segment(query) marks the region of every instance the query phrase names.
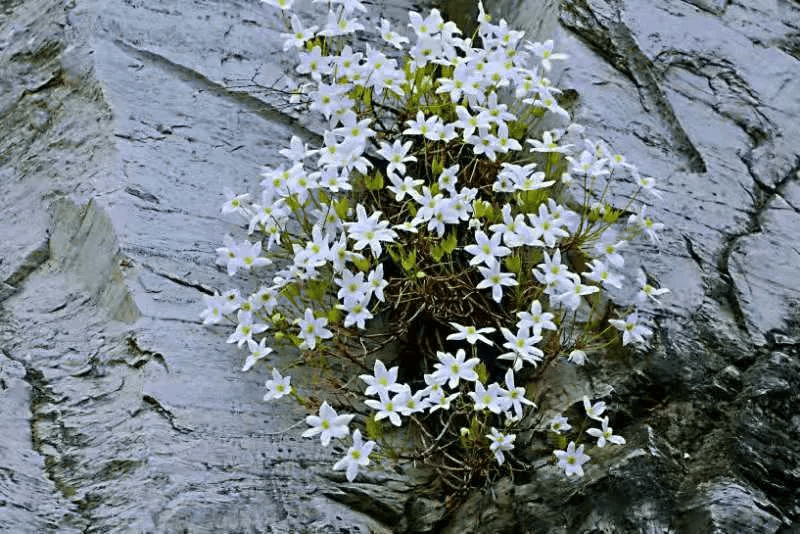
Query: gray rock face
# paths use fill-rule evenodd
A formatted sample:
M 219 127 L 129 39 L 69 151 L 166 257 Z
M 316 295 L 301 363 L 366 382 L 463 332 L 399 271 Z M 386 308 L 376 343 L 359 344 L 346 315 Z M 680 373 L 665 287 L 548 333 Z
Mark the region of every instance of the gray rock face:
M 609 362 L 585 378 L 614 386 L 615 430 L 628 437 L 627 450 L 599 461 L 580 482 L 571 484 L 549 478 L 544 469 L 536 472 L 529 483 L 510 488 L 515 498 L 505 507 L 507 524 L 532 532 L 791 532 L 800 521 L 799 457 L 797 416 L 800 327 L 796 273 L 800 272 L 798 190 L 800 183 L 800 150 L 797 146 L 800 67 L 797 45 L 800 5 L 789 2 L 664 2 L 569 0 L 561 2 L 521 4 L 492 3 L 493 11 L 515 25 L 527 25 L 531 39 L 553 38 L 570 59 L 553 79 L 560 86 L 579 92 L 575 119 L 658 180 L 664 199 L 654 199 L 648 211 L 666 227 L 659 248 L 640 247 L 635 256 L 659 282 L 673 290 L 659 321 L 659 341 L 652 351 L 618 368 Z M 485 501 L 476 498 L 473 519 L 488 514 Z M 616 195 L 629 195 L 635 188 L 618 182 Z M 470 518 L 466 516 L 453 531 L 469 530 Z
M 224 342 L 228 331 L 200 326 L 201 297 L 231 285 L 215 264 L 215 249 L 232 226 L 217 215 L 224 188 L 255 190 L 261 165 L 270 164 L 291 134 L 314 141 L 315 125 L 284 112 L 274 94 L 260 88 L 278 85 L 293 66 L 281 47 L 279 17 L 258 2 L 147 2 L 115 0 L 25 0 L 0 5 L 0 236 L 0 530 L 7 532 L 720 532 L 794 532 L 800 523 L 800 292 L 796 280 L 800 265 L 800 6 L 797 2 L 578 0 L 487 3 L 487 8 L 537 39 L 553 38 L 572 58 L 551 76 L 558 85 L 577 91 L 576 119 L 656 179 L 663 193 L 648 209 L 666 228 L 659 248 L 639 246 L 631 257 L 631 270 L 640 264 L 672 292 L 658 321 L 657 339 L 650 353 L 615 357 L 582 371 L 557 367 L 547 379 L 554 393 L 541 412 L 574 410 L 585 393 L 613 406 L 613 428 L 629 440 L 625 447 L 594 454 L 581 481 L 565 481 L 541 445 L 518 453 L 535 466 L 526 474 L 470 496 L 456 514 L 447 515 L 443 503 L 419 493 L 406 474 L 376 471 L 363 482 L 349 484 L 328 469 L 342 451 L 323 449 L 291 427 L 305 415 L 297 405 L 262 403 L 264 375 L 239 372 L 244 354 Z M 408 6 L 377 3 L 369 15 L 401 18 Z M 620 181 L 613 193 L 622 199 L 636 187 Z
M 322 477 L 342 452 L 324 449 L 292 428 L 306 413 L 294 404 L 264 404 L 263 375 L 240 373 L 244 355 L 225 343 L 226 330 L 201 327 L 202 296 L 228 287 L 231 281 L 215 267 L 215 249 L 232 224 L 217 217 L 224 187 L 252 189 L 262 165 L 269 163 L 292 134 L 313 135 L 280 110 L 251 83 L 270 86 L 288 70 L 280 45 L 276 13 L 257 3 L 169 2 L 169 9 L 152 2 L 72 2 L 44 0 L 4 4 L 0 33 L 0 118 L 4 134 L 0 142 L 1 253 L 0 378 L 0 530 L 6 532 L 268 532 L 387 531 L 378 521 L 324 496 L 339 484 Z

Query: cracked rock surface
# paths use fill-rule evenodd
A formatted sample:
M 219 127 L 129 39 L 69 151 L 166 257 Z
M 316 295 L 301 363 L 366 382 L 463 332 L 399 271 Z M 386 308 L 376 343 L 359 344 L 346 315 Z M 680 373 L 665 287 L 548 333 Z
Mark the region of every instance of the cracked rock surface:
M 278 38 L 280 18 L 258 2 L 160 2 L 35 0 L 3 3 L 0 9 L 0 119 L 4 133 L 0 142 L 0 235 L 0 431 L 0 532 L 387 532 L 389 528 L 356 508 L 329 498 L 343 478 L 331 477 L 330 466 L 344 451 L 324 449 L 292 427 L 307 414 L 293 403 L 263 403 L 265 373 L 240 373 L 244 354 L 225 343 L 226 329 L 204 328 L 199 321 L 203 295 L 227 289 L 231 283 L 215 264 L 215 249 L 232 224 L 218 217 L 224 186 L 245 191 L 256 184 L 261 165 L 276 161 L 277 150 L 295 133 L 311 141 L 316 134 L 278 109 L 253 83 L 268 87 L 283 75 L 289 64 Z M 396 486 L 398 496 L 409 486 Z
M 566 482 L 543 451 L 519 451 L 535 469 L 471 496 L 455 515 L 445 516 L 441 501 L 420 495 L 404 473 L 378 470 L 350 485 L 329 469 L 342 450 L 323 449 L 291 427 L 306 414 L 293 403 L 262 403 L 266 371 L 241 373 L 244 354 L 226 343 L 227 330 L 201 327 L 202 296 L 231 285 L 215 264 L 215 249 L 232 225 L 218 215 L 224 188 L 255 190 L 261 165 L 271 164 L 292 133 L 312 143 L 319 129 L 305 118 L 289 116 L 265 90 L 293 68 L 279 41 L 280 19 L 257 1 L 10 0 L 0 4 L 0 269 L 0 532 L 748 532 L 791 533 L 800 529 L 800 188 L 800 6 L 796 1 L 681 0 L 507 0 L 487 2 L 487 9 L 537 40 L 553 37 L 570 59 L 550 75 L 556 85 L 576 91 L 575 118 L 658 181 L 664 198 L 653 199 L 648 212 L 666 226 L 659 248 L 639 246 L 630 254 L 631 274 L 639 264 L 672 292 L 659 316 L 656 340 L 649 352 L 580 369 L 555 369 L 552 384 L 559 392 L 545 411 L 576 413 L 583 393 L 608 402 L 615 414 L 612 426 L 629 444 L 593 457 L 582 480 Z M 375 2 L 369 16 L 402 19 L 410 5 Z M 621 181 L 613 192 L 622 202 L 636 187 Z
M 492 2 L 486 7 L 515 26 L 525 26 L 532 39 L 555 38 L 558 50 L 571 56 L 551 77 L 557 86 L 578 91 L 575 119 L 656 180 L 664 196 L 650 201 L 647 211 L 666 226 L 659 247 L 639 246 L 631 263 L 643 265 L 656 280 L 673 291 L 656 319 L 659 326 L 654 347 L 621 366 L 609 362 L 587 372 L 585 380 L 612 386 L 613 428 L 629 439 L 624 452 L 594 457 L 585 478 L 572 484 L 551 477 L 545 467 L 531 474 L 530 479 L 497 489 L 514 494 L 510 499 L 475 494 L 449 532 L 480 532 L 480 519 L 492 521 L 496 532 L 795 532 L 800 526 L 800 433 L 800 292 L 796 277 L 800 271 L 798 194 L 800 182 L 800 55 L 798 49 L 800 6 L 797 2 L 566 0 L 558 2 Z M 636 188 L 617 182 L 615 194 L 622 200 Z

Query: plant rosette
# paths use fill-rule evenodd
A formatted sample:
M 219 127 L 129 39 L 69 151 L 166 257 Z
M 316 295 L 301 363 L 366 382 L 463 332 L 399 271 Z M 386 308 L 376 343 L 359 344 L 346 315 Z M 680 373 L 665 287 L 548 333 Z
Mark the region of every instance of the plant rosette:
M 349 431 L 354 414 L 339 414 L 325 401 L 307 421 L 306 437 L 320 436 L 322 446 L 348 437 L 353 445 L 335 465 L 351 481 L 370 465 L 370 454 L 425 461 L 452 491 L 462 491 L 525 465 L 513 455 L 522 423 L 537 408 L 528 394 L 553 362 L 581 366 L 610 347 L 648 344 L 653 332 L 647 321 L 666 292 L 642 272 L 633 285 L 624 277 L 626 247 L 641 235 L 656 244 L 662 226 L 635 204 L 641 195 L 658 195 L 654 182 L 602 141 L 588 139 L 560 103 L 560 90 L 546 78 L 553 62 L 568 59 L 553 49 L 553 42 L 531 43 L 501 20 L 497 25 L 481 8 L 476 34 L 467 38 L 435 9 L 425 16 L 410 11 L 408 31 L 393 29 L 381 18 L 380 33 L 386 52 L 368 44 L 356 51 L 353 36 L 364 29 L 357 16 L 366 8 L 357 0 L 330 1 L 324 25 L 308 27 L 293 11 L 293 0 L 269 0 L 286 22 L 285 50 L 297 50 L 296 87 L 288 102 L 300 111 L 319 115 L 325 126 L 320 147 L 293 136 L 281 152 L 285 164 L 263 169 L 260 191 L 254 196 L 227 191 L 223 210 L 247 222 L 247 238 L 227 237 L 218 251 L 218 264 L 232 276 L 253 271 L 264 284 L 246 298 L 235 289 L 206 298 L 205 325 L 226 322 L 237 325 L 227 341 L 248 349 L 244 370 L 259 368 L 280 346 L 297 346 L 304 354 L 346 359 L 367 371 L 358 378 L 364 385 L 365 441 L 360 430 Z M 563 415 L 553 419 L 548 430 L 564 449 L 554 451 L 554 461 L 567 477 L 581 476 L 588 457 L 581 442 L 596 437 L 595 447 L 624 444 L 624 438 L 613 434 L 603 403 L 590 404 L 585 398 L 587 420 L 600 426 L 576 433 Z M 417 430 L 418 448 L 398 452 L 386 438 L 388 429 L 409 424 Z M 272 368 L 265 401 L 290 396 L 304 402 L 281 371 Z M 615 180 L 638 184 L 624 207 L 613 207 L 607 200 Z M 373 355 L 392 342 L 400 347 L 392 368 Z M 611 298 L 637 288 L 635 303 L 623 310 L 611 305 Z

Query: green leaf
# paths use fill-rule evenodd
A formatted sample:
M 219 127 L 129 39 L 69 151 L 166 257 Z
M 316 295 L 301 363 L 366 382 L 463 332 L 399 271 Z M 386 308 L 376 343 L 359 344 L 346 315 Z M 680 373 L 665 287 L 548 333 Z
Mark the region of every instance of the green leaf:
M 446 254 L 450 254 L 454 251 L 457 245 L 457 240 L 456 231 L 451 231 L 442 242 L 442 248 Z
M 337 215 L 340 219 L 345 220 L 348 212 L 350 208 L 348 198 L 344 197 L 334 202 L 333 205 L 335 211 Z
M 611 224 L 615 223 L 622 213 L 622 211 L 613 208 L 607 205 L 606 207 L 606 211 L 603 217 L 604 222 Z
M 478 439 L 480 432 L 480 423 L 477 414 L 472 416 L 469 432 L 469 436 L 474 440 Z
M 545 189 L 539 189 L 537 190 L 520 192 L 517 199 L 521 209 L 521 212 L 526 213 L 536 213 L 540 204 L 546 201 L 550 193 Z
M 286 201 L 293 213 L 295 213 L 300 210 L 302 206 L 301 205 L 297 199 L 295 195 L 290 195 L 292 196 L 286 197 Z
M 321 301 L 324 297 L 326 293 L 329 288 L 329 284 L 324 281 L 311 279 L 307 285 L 307 293 L 310 298 L 317 301 Z
M 491 203 L 486 202 L 485 211 L 484 215 L 487 220 L 493 222 L 497 222 L 494 220 L 498 217 L 495 216 L 495 212 L 494 208 Z M 498 216 L 502 216 L 499 213 Z
M 483 384 L 487 383 L 488 379 L 488 372 L 485 364 L 482 362 L 476 365 L 474 369 L 478 376 L 479 381 Z
M 528 128 L 526 124 L 522 121 L 516 120 L 508 124 L 509 132 L 509 137 L 519 140 L 526 136 Z
M 387 250 L 390 256 L 395 263 L 399 263 L 400 261 L 400 253 L 397 248 L 398 247 L 392 246 L 388 246 Z
M 298 346 L 304 342 L 304 340 L 300 338 L 300 337 L 290 333 L 286 333 L 285 335 L 287 339 L 289 339 L 294 346 Z
M 384 186 L 384 178 L 379 169 L 374 176 L 366 176 L 364 180 L 366 189 L 374 191 L 381 190 Z
M 366 258 L 356 258 L 352 260 L 355 265 L 360 271 L 365 272 L 369 270 L 370 266 L 370 261 Z
M 468 429 L 464 428 L 463 430 L 468 430 L 465 432 L 460 433 L 460 442 L 463 449 L 469 449 L 471 444 L 470 441 L 470 435 Z
M 512 255 L 506 257 L 504 262 L 508 270 L 517 275 L 519 275 L 521 270 L 521 258 L 516 255 Z
M 485 206 L 484 201 L 477 199 L 473 201 L 473 213 L 475 218 L 482 218 L 485 213 Z
M 434 176 L 438 176 L 443 172 L 444 168 L 443 162 L 437 156 L 432 162 L 431 167 L 431 171 Z M 438 184 L 433 184 L 436 185 Z
M 383 427 L 380 422 L 375 420 L 374 416 L 366 419 L 365 427 L 365 431 L 367 438 L 371 440 L 378 441 L 383 437 Z
M 416 264 L 416 252 L 417 251 L 413 250 L 401 260 L 401 265 L 406 272 L 411 272 Z
M 337 308 L 332 308 L 327 312 L 326 317 L 329 323 L 333 324 L 341 322 L 342 317 L 342 311 Z
M 300 289 L 294 284 L 290 284 L 281 289 L 280 294 L 289 300 L 293 304 L 295 303 L 295 299 L 300 296 Z
M 430 250 L 432 258 L 435 260 L 433 261 L 439 262 L 443 256 L 445 252 L 443 248 L 439 246 L 433 246 Z

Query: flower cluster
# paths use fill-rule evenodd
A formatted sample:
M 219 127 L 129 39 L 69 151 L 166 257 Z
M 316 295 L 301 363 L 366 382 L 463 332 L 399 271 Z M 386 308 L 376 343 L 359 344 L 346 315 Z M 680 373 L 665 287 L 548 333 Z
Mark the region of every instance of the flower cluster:
M 583 406 L 587 417 L 601 424 L 601 428 L 589 428 L 586 433 L 597 438 L 597 447 L 602 448 L 608 443 L 620 445 L 625 443 L 625 438 L 613 434 L 612 428 L 608 426 L 609 420 L 608 416 L 601 417 L 607 407 L 603 401 L 592 404 L 587 396 L 583 396 Z M 591 459 L 584 451 L 584 444 L 577 447 L 574 441 L 570 441 L 565 450 L 553 451 L 558 460 L 558 466 L 565 469 L 565 473 L 567 477 L 575 475 L 580 476 L 584 474 L 582 465 Z M 573 428 L 565 417 L 557 416 L 550 421 L 550 430 L 557 434 L 562 434 Z
M 418 458 L 454 458 L 452 447 L 461 447 L 465 457 L 459 466 L 443 465 L 443 477 L 454 470 L 485 471 L 488 457 L 500 467 L 515 448 L 516 428 L 535 405 L 518 381 L 520 375 L 560 360 L 583 366 L 589 353 L 598 353 L 619 342 L 614 330 L 622 332 L 622 344 L 646 344 L 653 331 L 646 323 L 647 305 L 668 291 L 640 272 L 635 306 L 614 318 L 607 294 L 625 287 L 623 250 L 639 234 L 656 243 L 661 226 L 641 210 L 629 211 L 639 193 L 658 195 L 653 182 L 602 141 L 585 138 L 583 128 L 572 122 L 547 74 L 555 61 L 567 59 L 553 50 L 553 41 L 532 44 L 502 21 L 495 25 L 480 5 L 480 25 L 471 39 L 434 9 L 426 16 L 411 11 L 408 36 L 382 18 L 379 31 L 388 51 L 369 46 L 355 51 L 345 38 L 365 29 L 356 16 L 366 8 L 359 0 L 329 1 L 325 26 L 307 26 L 291 11 L 295 0 L 263 0 L 281 10 L 288 29 L 283 50 L 296 49 L 298 86 L 289 103 L 320 116 L 327 126 L 317 147 L 295 136 L 281 152 L 285 164 L 264 169 L 257 197 L 228 191 L 221 211 L 243 218 L 249 238 L 238 242 L 229 236 L 218 250 L 218 262 L 231 276 L 273 265 L 269 280 L 246 299 L 236 290 L 206 298 L 205 325 L 233 320 L 237 326 L 227 341 L 249 349 L 243 370 L 249 370 L 274 351 L 266 342 L 291 344 L 306 352 L 344 357 L 369 369 L 365 359 L 378 338 L 398 340 L 417 354 L 410 383 L 398 383 L 398 369 L 375 359 L 371 374 L 364 374 L 369 437 L 379 438 L 381 420 L 396 428 L 410 421 L 420 429 L 424 444 Z M 336 466 L 352 481 L 377 444 L 349 428 L 353 415 L 340 415 L 325 401 L 316 415 L 308 415 L 306 437 L 319 435 L 323 446 L 350 435 L 353 444 Z M 628 179 L 639 186 L 628 205 L 616 210 L 605 199 L 613 178 Z M 572 441 L 565 451 L 554 451 L 567 475 L 580 474 L 587 457 Z M 288 380 L 273 368 L 265 401 L 297 394 Z M 625 441 L 612 433 L 605 417 L 600 428 L 588 430 L 600 446 Z M 392 318 L 390 331 L 364 335 L 377 315 Z M 570 426 L 564 418 L 553 421 L 552 430 L 564 431 Z M 604 407 L 587 406 L 588 417 L 598 418 Z

